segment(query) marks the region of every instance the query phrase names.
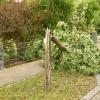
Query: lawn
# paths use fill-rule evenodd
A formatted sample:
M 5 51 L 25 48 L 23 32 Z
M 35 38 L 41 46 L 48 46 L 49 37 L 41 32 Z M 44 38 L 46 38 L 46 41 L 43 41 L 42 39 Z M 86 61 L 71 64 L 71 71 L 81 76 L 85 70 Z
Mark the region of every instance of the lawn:
M 78 74 L 70 74 L 62 72 L 57 72 L 57 71 L 52 73 L 52 87 L 50 91 L 49 89 L 47 93 L 44 92 L 43 83 L 44 85 L 44 79 L 43 75 L 40 75 L 29 78 L 26 80 L 24 80 L 18 83 L 16 83 L 10 86 L 4 87 L 3 86 L 0 90 L 0 100 L 78 100 L 84 95 L 88 92 L 95 87 L 96 83 L 95 82 L 95 77 L 93 76 L 86 76 Z

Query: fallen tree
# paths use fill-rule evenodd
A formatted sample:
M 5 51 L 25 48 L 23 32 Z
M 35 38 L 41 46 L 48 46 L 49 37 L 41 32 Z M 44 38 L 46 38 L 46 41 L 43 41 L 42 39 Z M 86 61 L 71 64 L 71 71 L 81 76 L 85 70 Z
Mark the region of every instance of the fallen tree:
M 52 35 L 51 38 L 52 41 L 61 49 L 67 52 L 71 52 L 71 48 L 70 47 L 72 46 L 67 46 L 67 47 L 62 44 L 59 40 Z M 46 29 L 43 27 L 44 32 L 42 32 L 42 36 L 45 37 L 46 33 L 45 35 L 46 31 Z
M 52 51 L 51 57 L 52 55 L 52 63 L 54 63 L 54 68 L 59 69 L 64 69 L 65 71 L 69 71 L 70 73 L 73 72 L 71 73 L 75 72 L 78 72 L 86 74 L 94 74 L 100 72 L 100 65 L 99 67 L 100 61 L 100 50 L 98 50 L 92 39 L 91 40 L 90 35 L 74 33 L 68 33 L 68 34 L 65 32 L 69 32 L 67 28 L 65 27 L 65 28 L 63 31 L 62 24 L 61 26 L 54 28 L 56 29 L 53 29 L 57 31 L 53 31 L 53 36 L 51 37 L 51 41 L 52 40 L 54 44 L 52 44 L 52 49 L 51 53 Z M 44 29 L 45 33 L 44 31 L 42 34 L 44 37 L 45 35 L 46 29 Z M 67 23 L 63 23 L 63 28 L 64 26 L 64 25 L 67 26 L 65 24 Z

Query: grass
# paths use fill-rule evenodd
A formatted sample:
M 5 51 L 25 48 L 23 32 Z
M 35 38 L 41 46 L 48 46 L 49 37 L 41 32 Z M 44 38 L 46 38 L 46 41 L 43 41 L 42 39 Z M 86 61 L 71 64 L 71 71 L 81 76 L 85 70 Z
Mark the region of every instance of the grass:
M 34 77 L 32 77 L 19 83 L 17 83 L 8 87 L 2 87 L 0 90 L 0 100 L 78 100 L 84 95 L 95 87 L 96 83 L 95 82 L 95 77 L 93 76 L 85 76 L 78 74 L 70 74 L 62 72 L 53 72 L 52 75 L 52 87 L 50 91 L 49 89 L 47 93 L 44 92 L 44 87 L 43 89 L 44 83 L 44 79 L 43 75 L 39 75 Z

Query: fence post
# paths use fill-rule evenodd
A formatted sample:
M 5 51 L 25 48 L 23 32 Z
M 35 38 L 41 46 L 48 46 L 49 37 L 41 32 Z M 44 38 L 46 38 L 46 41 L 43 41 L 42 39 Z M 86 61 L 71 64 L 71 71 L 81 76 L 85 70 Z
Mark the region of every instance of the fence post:
M 92 39 L 96 45 L 97 42 L 97 32 L 92 32 Z
M 4 68 L 4 61 L 3 48 L 3 44 L 1 38 L 0 41 L 0 70 Z
M 51 34 L 50 30 L 47 29 L 44 41 L 45 51 L 45 90 L 48 90 L 50 88 L 51 82 Z

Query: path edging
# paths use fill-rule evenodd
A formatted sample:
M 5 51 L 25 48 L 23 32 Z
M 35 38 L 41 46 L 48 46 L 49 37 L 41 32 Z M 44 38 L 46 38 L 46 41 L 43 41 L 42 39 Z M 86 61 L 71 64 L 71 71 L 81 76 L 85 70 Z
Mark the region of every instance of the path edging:
M 86 94 L 88 95 L 86 95 L 82 98 L 79 100 L 91 100 L 96 94 L 100 92 L 100 86 L 96 86 L 95 88 L 88 93 Z
M 100 79 L 100 74 L 98 74 L 94 77 L 96 77 L 97 86 L 92 90 L 88 93 L 82 98 L 79 100 L 91 100 L 95 95 L 96 97 L 96 93 L 97 95 L 100 91 L 100 81 L 99 77 Z

